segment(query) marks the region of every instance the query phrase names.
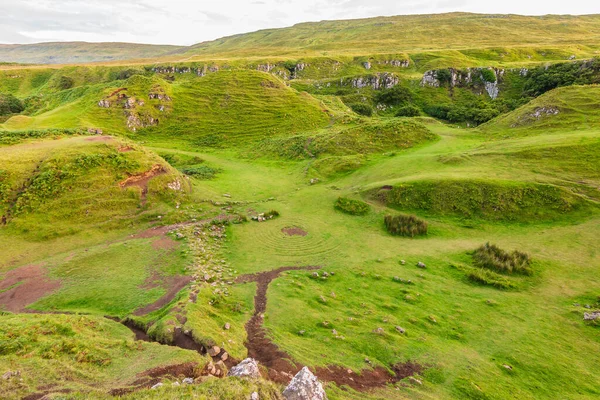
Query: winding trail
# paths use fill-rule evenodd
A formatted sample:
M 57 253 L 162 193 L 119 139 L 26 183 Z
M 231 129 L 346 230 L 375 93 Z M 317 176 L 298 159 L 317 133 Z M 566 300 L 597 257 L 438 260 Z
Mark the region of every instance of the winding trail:
M 283 272 L 302 270 L 320 270 L 320 266 L 295 266 L 291 267 L 282 267 L 275 270 L 239 276 L 235 283 L 242 283 L 257 282 L 257 290 L 254 300 L 254 314 L 246 324 L 247 339 L 245 345 L 248 351 L 248 357 L 254 358 L 261 364 L 267 368 L 269 379 L 278 383 L 287 384 L 290 380 L 303 366 L 299 363 L 295 362 L 291 356 L 279 348 L 267 335 L 263 325 L 267 302 L 267 292 L 269 284 Z M 363 391 L 383 386 L 389 383 L 394 383 L 420 372 L 423 368 L 420 364 L 410 362 L 396 364 L 390 367 L 394 373 L 390 373 L 387 369 L 380 366 L 370 369 L 364 369 L 358 373 L 340 366 L 317 367 L 313 369 L 320 380 L 328 382 L 333 382 L 340 386 L 348 386 L 359 391 Z

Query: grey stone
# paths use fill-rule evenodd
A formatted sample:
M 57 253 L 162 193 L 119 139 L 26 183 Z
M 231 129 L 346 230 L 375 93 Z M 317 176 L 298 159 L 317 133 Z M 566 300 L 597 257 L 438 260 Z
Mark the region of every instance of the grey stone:
M 157 389 L 163 386 L 164 384 L 161 382 L 158 383 L 151 387 L 152 390 Z
M 327 400 L 327 396 L 322 385 L 318 380 L 316 376 L 312 374 L 307 367 L 303 367 L 293 378 L 288 386 L 284 390 L 283 395 L 286 400 Z
M 261 377 L 261 374 L 258 365 L 257 361 L 251 358 L 246 358 L 237 365 L 235 366 L 229 371 L 228 376 L 244 377 L 257 379 Z

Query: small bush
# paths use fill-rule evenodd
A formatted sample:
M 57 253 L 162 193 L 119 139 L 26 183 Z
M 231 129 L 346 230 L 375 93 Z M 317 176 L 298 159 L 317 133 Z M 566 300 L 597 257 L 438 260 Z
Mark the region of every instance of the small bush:
M 23 102 L 11 94 L 0 94 L 0 115 L 7 115 L 19 113 L 24 110 L 24 106 Z
M 481 72 L 481 76 L 483 80 L 483 81 L 492 83 L 496 82 L 496 76 L 492 69 L 482 69 Z
M 334 208 L 348 214 L 355 215 L 362 215 L 367 214 L 370 210 L 370 206 L 366 203 L 362 201 L 358 200 L 351 199 L 340 197 L 336 200 Z
M 413 215 L 404 215 L 400 214 L 395 216 L 389 215 L 385 216 L 384 220 L 387 230 L 393 235 L 414 237 L 416 235 L 426 235 L 428 226 L 426 222 Z
M 74 85 L 74 80 L 70 77 L 62 75 L 58 80 L 56 84 L 56 87 L 60 90 L 64 90 L 72 88 Z
M 452 80 L 452 73 L 447 69 L 441 69 L 436 71 L 436 77 L 437 79 L 442 85 L 446 84 L 450 84 Z
M 276 210 L 271 210 L 263 214 L 266 219 L 269 219 L 274 218 L 279 216 L 281 214 Z
M 473 264 L 477 267 L 508 274 L 516 273 L 520 274 L 531 275 L 532 271 L 530 267 L 530 257 L 525 253 L 516 250 L 510 253 L 505 251 L 494 245 L 487 242 L 486 244 L 476 249 L 472 256 L 473 260 Z
M 350 108 L 356 113 L 365 116 L 372 116 L 373 112 L 373 108 L 370 105 L 362 103 L 355 103 L 350 105 Z
M 412 97 L 412 93 L 409 89 L 399 85 L 396 85 L 389 89 L 385 89 L 378 92 L 375 96 L 375 100 L 379 103 L 390 105 L 397 105 L 404 104 L 411 101 Z
M 421 114 L 419 108 L 416 107 L 412 105 L 407 105 L 398 109 L 397 113 L 396 111 L 396 116 L 399 117 L 415 117 L 420 115 Z
M 188 176 L 192 176 L 198 179 L 205 180 L 209 180 L 215 177 L 215 176 L 220 170 L 206 166 L 207 165 L 202 165 L 198 166 L 193 166 L 181 169 L 181 172 Z

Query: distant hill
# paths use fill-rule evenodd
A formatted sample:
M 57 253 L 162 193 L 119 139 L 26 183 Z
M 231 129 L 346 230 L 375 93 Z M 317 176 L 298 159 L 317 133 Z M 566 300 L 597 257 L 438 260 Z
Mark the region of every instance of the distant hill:
M 131 59 L 157 57 L 178 53 L 186 50 L 186 47 L 180 46 L 119 43 L 60 42 L 59 42 L 16 45 L 0 45 L 0 63 L 59 64 L 74 64 L 92 62 L 102 62 Z
M 462 49 L 471 48 L 526 47 L 556 47 L 573 46 L 573 50 L 582 50 L 589 46 L 597 50 L 600 37 L 600 15 L 586 15 L 582 16 L 560 15 L 534 16 L 475 14 L 469 13 L 446 13 L 446 14 L 381 17 L 362 19 L 301 23 L 288 28 L 263 30 L 251 33 L 236 35 L 193 45 L 187 54 L 234 57 L 257 56 L 269 56 L 355 54 Z

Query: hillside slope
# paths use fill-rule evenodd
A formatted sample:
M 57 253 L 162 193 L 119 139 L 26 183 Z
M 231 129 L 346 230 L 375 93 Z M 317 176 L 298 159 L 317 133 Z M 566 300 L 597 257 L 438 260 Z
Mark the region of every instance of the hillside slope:
M 239 57 L 248 56 L 322 54 L 328 52 L 349 54 L 372 53 L 387 53 L 395 51 L 419 51 L 437 49 L 442 50 L 473 48 L 488 48 L 492 51 L 502 46 L 523 48 L 529 46 L 559 47 L 570 46 L 581 51 L 587 46 L 595 47 L 600 36 L 600 15 L 572 16 L 544 16 L 494 15 L 463 13 L 448 13 L 435 15 L 415 15 L 307 23 L 298 24 L 288 28 L 263 30 L 251 33 L 232 36 L 195 45 L 187 53 L 191 55 Z

